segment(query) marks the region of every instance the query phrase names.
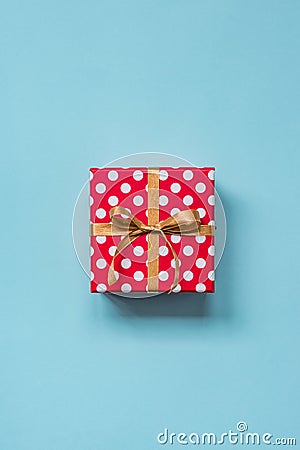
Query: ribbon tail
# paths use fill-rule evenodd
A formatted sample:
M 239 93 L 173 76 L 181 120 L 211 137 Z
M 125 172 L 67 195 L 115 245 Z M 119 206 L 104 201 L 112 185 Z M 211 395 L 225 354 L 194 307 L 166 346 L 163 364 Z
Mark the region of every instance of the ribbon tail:
M 178 256 L 174 248 L 170 242 L 169 241 L 165 233 L 161 230 L 160 229 L 160 233 L 167 245 L 171 251 L 174 258 L 175 264 L 175 272 L 173 282 L 171 287 L 167 294 L 169 294 L 175 289 L 178 284 L 179 280 L 179 263 Z
M 108 283 L 110 286 L 114 284 L 117 280 L 116 276 L 115 275 L 114 262 L 115 264 L 115 258 L 139 236 L 137 233 L 137 235 L 133 235 L 130 233 L 124 237 L 118 245 L 114 253 L 111 263 L 109 267 L 108 276 Z

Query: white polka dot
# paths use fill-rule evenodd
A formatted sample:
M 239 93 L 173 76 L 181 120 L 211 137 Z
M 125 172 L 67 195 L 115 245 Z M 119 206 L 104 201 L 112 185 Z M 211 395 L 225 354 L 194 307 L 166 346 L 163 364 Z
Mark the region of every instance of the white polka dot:
M 165 195 L 161 195 L 159 198 L 159 203 L 162 207 L 163 206 L 167 205 L 169 200 L 167 196 Z
M 132 288 L 130 284 L 128 283 L 124 283 L 121 287 L 121 289 L 123 293 L 127 293 L 131 292 Z
M 159 174 L 159 177 L 161 181 L 165 181 L 168 177 L 168 172 L 165 170 L 161 170 Z
M 106 236 L 98 236 L 97 235 L 96 240 L 99 244 L 102 244 L 106 242 Z
M 137 247 L 134 247 L 133 252 L 136 256 L 142 256 L 144 254 L 144 250 L 143 247 L 139 246 L 135 246 Z
M 213 175 L 215 175 L 215 171 L 214 170 L 210 170 L 208 173 L 208 177 L 210 180 L 214 180 L 215 176 Z
M 173 193 L 178 193 L 181 189 L 181 187 L 179 183 L 172 183 L 171 187 L 170 188 Z
M 107 289 L 105 284 L 101 283 L 99 284 L 98 284 L 96 289 L 97 291 L 97 292 L 101 293 L 106 292 Z
M 206 210 L 203 208 L 197 208 L 197 210 L 199 213 L 200 218 L 201 218 L 205 217 L 206 213 Z
M 116 271 L 114 271 L 114 275 L 117 281 L 119 278 L 119 273 Z
M 108 176 L 109 180 L 114 181 L 116 181 L 118 178 L 118 172 L 114 170 L 110 170 L 112 171 L 109 171 Z
M 183 273 L 183 278 L 187 281 L 191 281 L 193 278 L 193 273 L 190 271 L 188 270 Z
M 93 176 L 93 172 L 90 171 L 90 180 L 92 180 L 94 175 Z
M 209 221 L 208 225 L 213 225 L 214 226 L 215 225 L 215 221 L 214 220 L 210 220 L 212 221 Z
M 198 193 L 202 193 L 205 192 L 206 188 L 206 185 L 202 182 L 198 183 L 196 185 L 196 190 Z
M 171 241 L 174 243 L 179 243 L 181 240 L 181 236 L 175 235 L 171 235 Z
M 164 281 L 168 280 L 169 276 L 169 275 L 167 271 L 163 271 L 159 272 L 159 280 Z
M 110 196 L 108 200 L 108 202 L 111 206 L 115 206 L 117 205 L 119 200 L 118 201 L 118 197 L 114 196 Z
M 175 259 L 173 258 L 171 261 L 171 267 L 175 269 L 176 267 L 175 263 Z M 181 261 L 179 258 L 177 259 L 179 267 L 181 266 Z
M 146 184 L 145 189 L 146 192 L 148 192 L 148 184 Z
M 210 256 L 214 256 L 215 252 L 215 246 L 213 245 L 208 248 L 208 253 Z
M 196 261 L 196 266 L 199 268 L 204 268 L 206 266 L 206 262 L 204 258 L 198 258 Z
M 205 292 L 206 288 L 205 284 L 201 283 L 198 283 L 196 286 L 196 291 L 199 292 Z
M 134 277 L 135 281 L 139 281 L 143 280 L 144 276 L 143 272 L 141 271 L 137 271 L 134 273 Z
M 210 271 L 208 274 L 208 278 L 212 281 L 214 281 L 215 277 L 214 271 Z
M 90 196 L 90 206 L 92 206 L 94 202 L 94 200 L 92 196 Z
M 142 196 L 138 195 L 136 195 L 133 199 L 133 201 L 134 205 L 139 206 L 141 206 L 142 205 L 144 201 Z
M 180 210 L 179 208 L 174 208 L 171 210 L 171 214 L 172 216 L 181 211 Z
M 193 202 L 193 197 L 189 195 L 187 195 L 183 198 L 183 202 L 186 206 L 190 206 Z
M 124 183 L 120 186 L 122 187 L 120 188 L 123 193 L 129 193 L 131 189 L 131 187 L 129 183 Z
M 99 183 L 96 185 L 96 189 L 97 193 L 102 194 L 106 191 L 106 185 L 103 183 Z
M 131 263 L 130 259 L 126 258 L 124 258 L 121 262 L 121 266 L 125 269 L 127 269 L 131 267 Z
M 90 274 L 90 279 L 93 280 L 94 278 L 94 274 L 92 271 Z
M 105 259 L 101 258 L 99 258 L 96 262 L 96 266 L 100 269 L 101 269 L 105 268 L 107 263 L 106 263 Z
M 183 178 L 188 181 L 190 181 L 193 177 L 193 172 L 190 170 L 185 170 L 183 173 Z
M 181 287 L 180 284 L 176 284 L 178 285 L 172 290 L 172 292 L 177 293 L 181 291 Z
M 145 215 L 148 219 L 148 210 L 145 210 Z M 149 237 L 147 235 L 146 238 L 148 240 L 147 238 Z
M 189 245 L 185 245 L 187 246 L 184 246 L 183 251 L 184 255 L 187 256 L 191 256 L 193 254 L 194 250 L 192 246 Z
M 137 171 L 134 171 L 133 176 L 134 180 L 138 181 L 142 180 L 143 176 L 143 172 L 139 170 L 135 170 Z
M 166 246 L 160 246 L 159 248 L 159 252 L 160 256 L 166 256 L 168 253 L 168 247 Z
M 195 239 L 197 243 L 204 243 L 206 239 L 206 236 L 196 236 Z
M 208 203 L 213 206 L 214 204 L 215 206 L 215 197 L 216 196 L 212 195 L 208 197 Z
M 105 217 L 106 216 L 106 212 L 103 208 L 99 208 L 98 210 L 97 208 L 96 215 L 97 217 L 101 219 Z
M 109 254 L 112 256 L 114 256 L 115 252 L 117 248 L 117 246 L 111 246 L 109 249 Z
M 90 250 L 90 255 L 91 257 L 94 253 L 94 249 L 91 245 Z

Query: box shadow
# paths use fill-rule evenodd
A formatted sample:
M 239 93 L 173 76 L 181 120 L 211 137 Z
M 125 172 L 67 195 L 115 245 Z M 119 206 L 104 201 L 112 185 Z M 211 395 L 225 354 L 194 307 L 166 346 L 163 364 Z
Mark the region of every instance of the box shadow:
M 164 293 L 154 297 L 137 299 L 121 297 L 108 293 L 104 295 L 118 311 L 121 316 L 152 317 L 178 317 L 203 318 L 221 318 L 228 321 L 234 317 L 234 306 L 235 290 L 234 275 L 233 271 L 235 263 L 235 257 L 238 250 L 237 242 L 231 237 L 235 235 L 235 228 L 239 225 L 234 218 L 234 211 L 237 207 L 236 198 L 233 198 L 231 194 L 227 196 L 225 191 L 219 187 L 222 197 L 222 201 L 227 217 L 231 218 L 227 222 L 231 225 L 227 229 L 227 242 L 225 250 L 216 272 L 216 292 L 213 294 L 189 293 L 170 294 Z

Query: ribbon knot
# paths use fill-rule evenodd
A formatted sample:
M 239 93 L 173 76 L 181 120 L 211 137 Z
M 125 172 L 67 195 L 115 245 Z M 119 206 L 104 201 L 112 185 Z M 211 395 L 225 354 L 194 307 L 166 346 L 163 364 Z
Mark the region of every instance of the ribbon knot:
M 140 228 L 143 230 L 147 233 L 149 233 L 153 231 L 159 231 L 159 226 L 157 225 L 148 225 L 142 224 L 144 225 Z

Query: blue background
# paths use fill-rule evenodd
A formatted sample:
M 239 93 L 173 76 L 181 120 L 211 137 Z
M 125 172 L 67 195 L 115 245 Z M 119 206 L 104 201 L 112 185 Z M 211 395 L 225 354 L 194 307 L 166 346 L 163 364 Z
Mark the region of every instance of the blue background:
M 1 183 L 2 187 L 1 214 L 1 353 L 0 450 L 124 450 L 159 449 L 155 436 L 166 427 L 175 432 L 225 432 L 241 420 L 247 421 L 250 431 L 269 432 L 277 436 L 297 436 L 299 421 L 299 229 L 299 207 L 296 195 L 299 190 L 299 85 L 300 3 L 293 1 L 204 1 L 200 0 L 100 1 L 9 1 L 1 3 L 0 25 L 1 35 Z M 217 185 L 227 213 L 228 237 L 225 253 L 217 272 L 217 293 L 206 298 L 162 297 L 146 303 L 113 301 L 102 295 L 89 295 L 88 280 L 78 263 L 72 246 L 71 221 L 75 200 L 88 175 L 88 168 L 127 154 L 148 151 L 166 152 L 181 156 L 198 165 L 216 165 Z

